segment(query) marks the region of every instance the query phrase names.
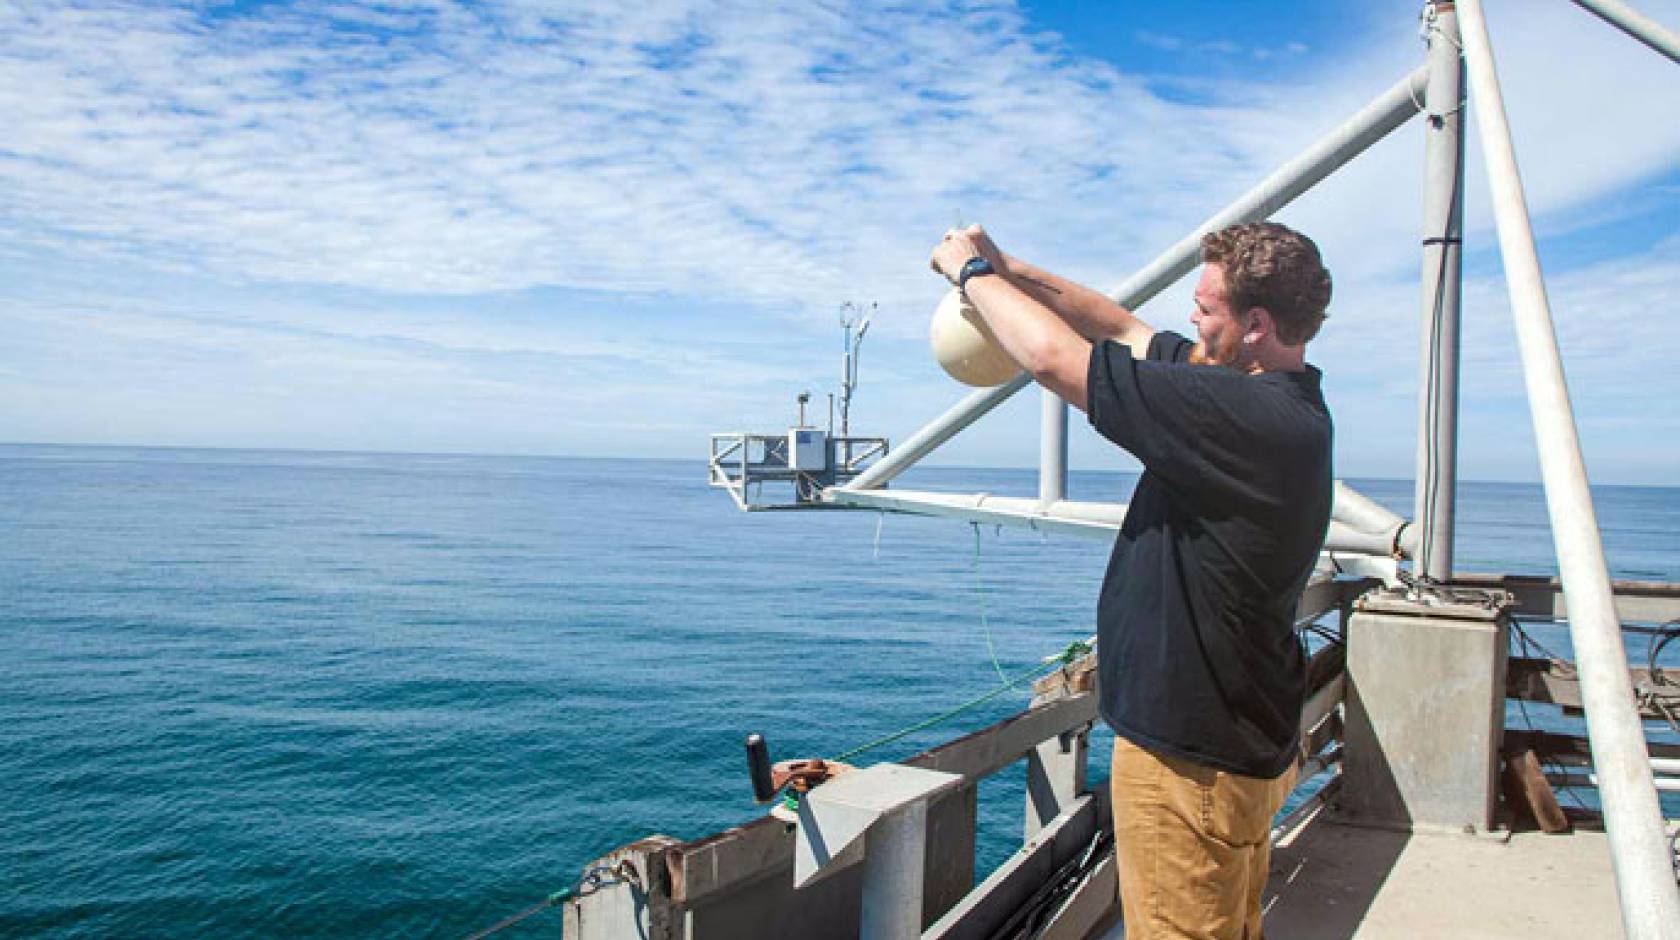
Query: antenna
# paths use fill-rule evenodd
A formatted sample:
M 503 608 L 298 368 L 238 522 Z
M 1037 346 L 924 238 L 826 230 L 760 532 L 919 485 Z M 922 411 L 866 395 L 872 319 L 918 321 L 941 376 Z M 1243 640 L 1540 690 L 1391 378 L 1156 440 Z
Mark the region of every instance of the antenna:
M 771 434 L 733 433 L 712 434 L 708 467 L 710 485 L 727 489 L 739 508 L 746 510 L 769 508 L 807 508 L 826 502 L 825 490 L 850 481 L 887 453 L 889 441 L 880 437 L 850 437 L 849 408 L 858 383 L 860 347 L 878 307 L 847 302 L 840 306 L 839 320 L 844 336 L 840 389 L 827 394 L 828 420 L 826 431 L 811 424 L 822 415 L 809 410 L 814 395 L 809 389 L 796 393 L 797 423 L 783 432 Z M 765 482 L 790 484 L 794 493 L 792 504 L 761 500 L 761 487 Z M 816 394 L 816 407 L 821 409 L 822 393 Z M 836 405 L 840 424 L 836 428 Z
M 844 353 L 842 363 L 840 410 L 840 434 L 842 438 L 849 436 L 849 412 L 851 399 L 858 382 L 859 349 L 873 317 L 878 310 L 878 304 L 871 302 L 868 314 L 863 314 L 858 305 L 848 301 L 841 305 L 840 320 L 844 334 Z M 853 333 L 854 326 L 856 331 L 855 337 Z

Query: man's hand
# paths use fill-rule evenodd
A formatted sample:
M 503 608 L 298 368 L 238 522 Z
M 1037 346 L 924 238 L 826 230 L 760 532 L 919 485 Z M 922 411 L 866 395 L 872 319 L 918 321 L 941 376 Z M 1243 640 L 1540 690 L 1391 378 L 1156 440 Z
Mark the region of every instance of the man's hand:
M 1018 258 L 1004 254 L 980 225 L 947 231 L 933 252 L 931 266 L 955 285 L 963 263 L 976 255 L 985 258 L 1000 277 L 1066 323 L 1081 337 L 1093 343 L 1112 338 L 1131 346 L 1136 356 L 1145 356 L 1154 329 L 1116 301 L 1085 286 L 1046 271 Z
M 983 254 L 972 233 L 977 232 L 987 246 L 991 246 L 990 240 L 977 225 L 969 229 L 961 230 L 954 229 L 946 231 L 940 243 L 934 247 L 930 260 L 930 267 L 943 276 L 953 285 L 957 284 L 961 269 L 968 260 Z
M 963 230 L 970 240 L 979 255 L 985 258 L 998 272 L 1004 272 L 1007 260 L 981 225 L 976 224 L 970 226 Z
M 1092 345 L 1062 319 L 1057 311 L 1015 280 L 1013 261 L 1002 254 L 980 225 L 947 231 L 931 253 L 930 266 L 955 285 L 966 261 L 979 256 L 989 261 L 999 276 L 970 279 L 967 297 L 1010 358 L 1046 387 L 1080 409 L 1086 408 L 1086 378 Z M 1059 288 L 1028 278 L 1029 288 L 1053 298 L 1059 297 Z M 1114 310 L 1121 308 L 1104 299 Z

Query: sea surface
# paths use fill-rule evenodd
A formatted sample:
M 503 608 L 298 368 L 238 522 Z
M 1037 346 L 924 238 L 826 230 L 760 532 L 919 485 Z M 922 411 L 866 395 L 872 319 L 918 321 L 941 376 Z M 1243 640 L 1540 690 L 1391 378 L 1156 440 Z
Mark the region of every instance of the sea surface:
M 0 446 L 0 936 L 461 936 L 569 885 L 587 860 L 652 832 L 691 839 L 755 816 L 741 746 L 747 732 L 765 733 L 777 758 L 832 755 L 992 690 L 998 681 L 1089 635 L 1108 546 L 1098 541 L 867 512 L 743 513 L 705 482 L 704 462 L 25 446 Z M 1459 569 L 1553 573 L 1542 492 L 1534 485 L 1467 483 L 1461 487 Z M 1615 577 L 1680 582 L 1680 488 L 1600 487 L 1594 495 Z M 999 863 L 1020 839 L 1021 773 L 1014 770 L 981 787 L 981 871 Z M 919 469 L 903 480 L 908 487 L 1033 494 L 1035 474 L 1017 470 Z M 868 760 L 898 759 L 1023 707 L 1024 691 L 872 753 Z M 1127 474 L 1073 473 L 1073 498 L 1124 499 L 1135 481 Z M 1409 482 L 1355 479 L 1354 486 L 1409 516 Z M 550 910 L 509 936 L 558 935 L 559 916 Z M 1105 776 L 1106 740 L 1093 747 L 1093 778 Z M 1537 628 L 1543 640 L 1567 655 L 1567 635 Z M 1643 661 L 1645 638 L 1629 635 L 1629 657 Z

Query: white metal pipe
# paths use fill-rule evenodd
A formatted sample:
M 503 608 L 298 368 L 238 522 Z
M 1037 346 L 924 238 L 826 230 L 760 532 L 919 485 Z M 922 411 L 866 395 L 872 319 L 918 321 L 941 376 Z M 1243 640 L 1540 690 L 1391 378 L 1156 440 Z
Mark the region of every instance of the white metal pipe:
M 1449 580 L 1453 570 L 1456 493 L 1456 451 L 1459 401 L 1461 250 L 1463 191 L 1463 70 L 1456 13 L 1451 0 L 1435 0 L 1424 11 L 1429 44 L 1425 123 L 1425 166 L 1422 255 L 1422 299 L 1418 437 L 1414 513 L 1418 532 L 1417 573 L 1437 581 Z
M 1001 386 L 973 391 L 842 488 L 849 490 L 866 490 L 881 487 L 972 423 L 982 417 L 1032 381 L 1024 371 Z
M 1068 405 L 1058 395 L 1048 389 L 1043 389 L 1042 398 L 1039 498 L 1041 502 L 1049 503 L 1065 499 L 1067 482 L 1068 434 Z
M 921 936 L 927 818 L 927 802 L 918 800 L 881 818 L 866 833 L 859 940 L 915 940 Z
M 1340 480 L 1336 480 L 1333 487 L 1332 519 L 1353 532 L 1381 538 L 1374 542 L 1369 554 L 1415 556 L 1416 530 L 1406 520 L 1355 490 Z
M 1347 121 L 1208 220 L 1110 293 L 1123 306 L 1136 310 L 1200 263 L 1200 241 L 1203 234 L 1237 223 L 1265 219 L 1418 113 L 1417 97 L 1423 93 L 1428 70 L 1422 67 L 1406 76 Z M 865 490 L 880 487 L 1031 382 L 1030 376 L 1023 372 L 1003 385 L 971 393 L 844 487 L 850 490 Z
M 1168 250 L 1116 288 L 1110 296 L 1133 310 L 1168 287 L 1199 264 L 1201 238 L 1207 233 L 1240 223 L 1265 219 L 1407 121 L 1418 111 L 1418 102 L 1427 82 L 1427 67 L 1421 67 L 1394 84 L 1388 90 L 1325 137 L 1262 181 L 1218 214 L 1212 216 Z
M 1626 934 L 1631 938 L 1680 938 L 1680 898 L 1632 687 L 1585 468 L 1489 40 L 1481 0 L 1461 0 L 1458 7 L 1470 85 L 1477 108 L 1479 132 L 1490 181 L 1501 252 L 1533 423 L 1587 720 L 1591 753 L 1600 777 L 1601 796 Z
M 1299 726 L 1301 734 L 1305 737 L 1333 712 L 1342 702 L 1345 697 L 1346 675 L 1342 674 L 1337 676 L 1311 697 L 1302 707 L 1302 716 Z
M 1399 547 L 1404 554 L 1407 543 L 1404 537 L 1410 530 L 1373 533 L 1356 530 L 1332 519 L 1326 534 L 1324 547 L 1325 551 L 1348 552 L 1389 558 L 1395 554 L 1397 537 L 1401 543 Z
M 1619 0 L 1573 0 L 1578 4 L 1676 63 L 1680 63 L 1680 35 Z
M 993 496 L 989 494 L 960 494 L 902 490 L 853 491 L 839 488 L 826 490 L 825 496 L 828 501 L 839 505 L 959 519 L 968 522 L 1026 528 L 1044 532 L 1112 540 L 1126 512 L 1126 504 L 1063 501 L 1047 504 L 1035 499 Z
M 1375 532 L 1385 532 L 1405 523 L 1403 518 L 1353 488 L 1340 479 L 1333 483 L 1333 518 L 1362 531 Z
M 823 493 L 826 502 L 845 506 L 951 518 L 988 525 L 1000 525 L 1111 540 L 1124 519 L 1127 504 L 1062 500 L 1047 504 L 1031 498 L 905 490 L 852 491 L 846 488 L 830 488 Z M 1362 532 L 1333 520 L 1328 529 L 1323 550 L 1389 557 L 1393 550 L 1393 534 Z
M 1680 778 L 1670 777 L 1655 777 L 1654 782 L 1654 789 L 1658 792 L 1680 792 Z M 1602 785 L 1599 775 L 1595 773 L 1589 773 L 1585 778 L 1590 784 L 1600 789 L 1602 798 Z M 1566 775 L 1561 785 L 1568 786 L 1570 779 L 1579 780 L 1579 775 Z

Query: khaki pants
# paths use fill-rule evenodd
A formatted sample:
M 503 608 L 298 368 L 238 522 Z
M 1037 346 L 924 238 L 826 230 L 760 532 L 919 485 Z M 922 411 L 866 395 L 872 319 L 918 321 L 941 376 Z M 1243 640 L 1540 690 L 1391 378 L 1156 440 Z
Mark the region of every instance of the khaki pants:
M 1260 900 L 1268 875 L 1271 821 L 1295 783 L 1294 767 L 1272 781 L 1232 774 L 1147 750 L 1116 736 L 1111 780 L 1121 900 L 1127 940 L 1156 940 L 1160 938 L 1196 938 L 1202 940 L 1258 940 L 1262 939 Z

